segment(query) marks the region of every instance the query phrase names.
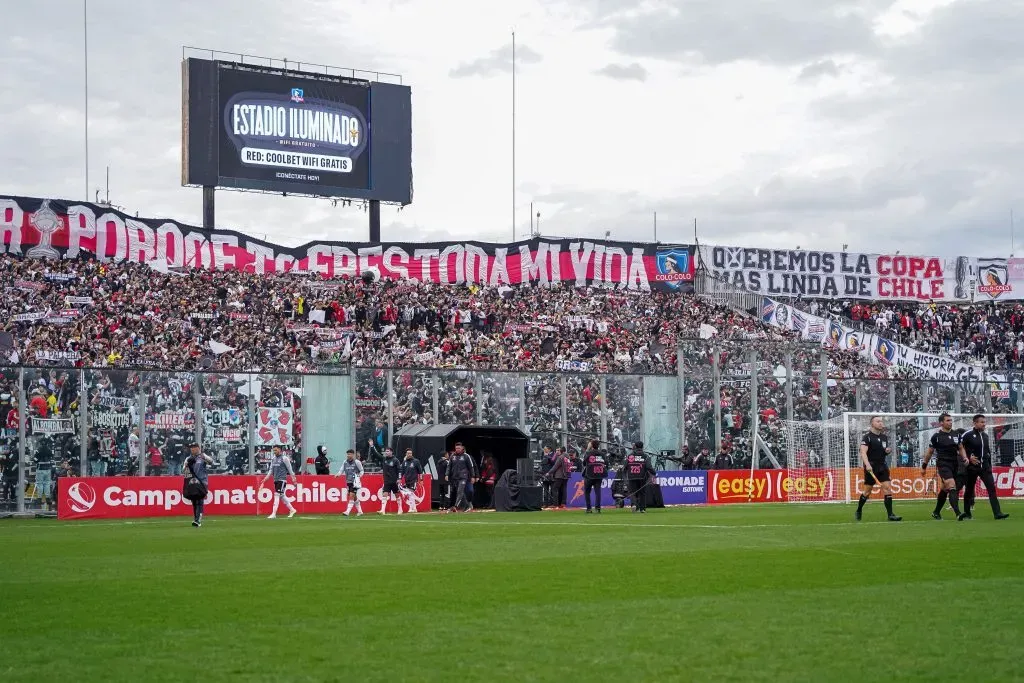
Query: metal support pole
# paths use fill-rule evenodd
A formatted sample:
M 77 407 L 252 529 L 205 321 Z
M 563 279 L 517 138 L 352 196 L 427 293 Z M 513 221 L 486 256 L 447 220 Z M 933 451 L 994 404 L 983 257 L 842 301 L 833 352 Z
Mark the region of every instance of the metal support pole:
M 715 421 L 714 436 L 715 456 L 721 453 L 722 441 L 722 417 L 721 394 L 721 374 L 719 350 L 716 348 L 712 348 L 713 395 L 713 400 Z
M 563 373 L 560 377 L 560 413 L 561 435 L 560 445 L 565 446 L 567 442 L 567 433 L 568 428 L 567 421 L 567 382 L 566 377 Z
M 893 413 L 897 412 L 896 407 L 896 381 L 891 379 L 890 378 L 888 386 L 889 402 L 889 407 L 888 412 Z
M 929 411 L 927 385 L 922 379 L 919 383 L 920 403 L 921 408 L 920 409 L 923 414 Z
M 79 450 L 79 455 L 80 461 L 79 465 L 80 476 L 87 476 L 88 472 L 89 410 L 89 398 L 84 369 L 78 372 L 79 388 L 79 437 L 80 441 Z
M 683 357 L 683 350 L 681 346 L 677 350 L 677 386 L 678 408 L 677 414 L 679 421 L 676 455 L 682 458 L 686 444 L 686 414 L 685 364 Z
M 474 389 L 476 425 L 483 425 L 483 412 L 482 389 L 482 383 L 481 374 L 478 372 L 474 372 Z
M 863 412 L 863 397 L 862 393 L 863 385 L 860 380 L 855 380 L 855 412 Z
M 389 369 L 386 371 L 387 411 L 386 415 L 388 434 L 388 446 L 393 442 L 394 430 L 394 379 L 393 370 Z
M 525 433 L 526 427 L 526 411 L 525 388 L 525 379 L 523 374 L 517 374 L 518 382 L 517 380 L 519 401 L 519 426 Z
M 204 420 L 202 406 L 200 384 L 203 380 L 203 375 L 197 373 L 193 382 L 193 407 L 195 416 L 194 433 L 195 442 L 202 446 L 203 424 Z
M 139 430 L 139 455 L 138 472 L 139 476 L 146 476 L 147 435 L 145 422 L 147 407 L 147 396 L 142 387 L 143 383 L 140 380 L 139 390 L 137 396 L 137 407 L 138 413 L 137 422 L 137 426 Z
M 954 386 L 954 407 L 953 412 L 958 413 L 962 412 L 962 390 L 960 384 Z
M 18 410 L 19 417 L 18 426 L 18 472 L 17 513 L 25 513 L 26 463 L 26 426 L 29 419 L 27 408 L 25 381 L 25 367 L 20 367 L 19 373 Z
M 786 402 L 785 406 L 786 414 L 786 419 L 795 421 L 793 393 L 793 360 L 791 351 L 787 351 L 784 356 L 785 372 L 785 396 Z
M 829 419 L 829 402 L 828 379 L 828 355 L 823 351 L 819 355 L 820 369 L 821 408 L 821 419 L 824 421 Z
M 606 395 L 607 389 L 607 384 L 606 377 L 602 375 L 599 381 L 599 386 L 600 396 L 599 400 L 600 422 L 600 438 L 603 442 L 607 442 L 608 434 L 608 413 L 607 406 L 608 404 Z
M 758 362 L 758 356 L 756 351 L 752 351 L 749 356 L 750 360 L 750 385 L 751 433 L 751 456 L 752 466 L 759 465 L 758 448 L 759 430 L 760 422 L 759 417 L 758 394 L 758 380 L 757 376 Z
M 439 376 L 436 371 L 432 373 L 432 410 L 433 424 L 441 424 L 439 410 Z
M 256 398 L 254 394 L 254 388 L 253 377 L 249 376 L 249 389 L 246 402 L 247 436 L 248 473 L 251 475 L 256 475 L 256 455 L 255 451 L 256 431 Z M 198 422 L 199 416 L 196 417 Z

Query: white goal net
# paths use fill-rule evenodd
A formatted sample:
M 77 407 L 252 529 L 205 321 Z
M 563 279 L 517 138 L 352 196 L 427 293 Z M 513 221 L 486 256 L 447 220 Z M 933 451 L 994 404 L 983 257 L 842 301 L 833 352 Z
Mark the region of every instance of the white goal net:
M 901 499 L 933 498 L 938 492 L 934 466 L 922 477 L 920 466 L 932 435 L 938 428 L 939 413 L 882 413 L 848 412 L 826 421 L 784 421 L 784 440 L 788 486 L 788 501 L 793 502 L 849 502 L 857 498 L 864 478 L 859 456 L 860 438 L 869 429 L 872 416 L 882 417 L 892 448 L 889 464 L 894 498 Z M 1024 415 L 1006 414 L 985 414 L 994 465 L 1008 465 L 1024 462 Z M 971 430 L 973 414 L 953 413 L 953 430 Z

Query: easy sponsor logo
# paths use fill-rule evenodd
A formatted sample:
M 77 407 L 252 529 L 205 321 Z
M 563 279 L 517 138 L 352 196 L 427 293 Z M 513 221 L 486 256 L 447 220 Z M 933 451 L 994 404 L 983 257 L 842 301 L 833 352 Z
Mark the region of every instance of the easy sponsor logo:
M 998 494 L 1001 497 L 1024 497 L 1024 469 L 1018 468 L 993 468 L 994 477 Z
M 707 502 L 717 504 L 748 502 L 785 502 L 791 499 L 804 501 L 813 500 L 835 500 L 838 494 L 835 475 L 831 470 L 810 470 L 804 476 L 790 476 L 788 470 L 754 470 L 753 475 L 748 471 L 715 470 L 710 472 L 711 480 Z

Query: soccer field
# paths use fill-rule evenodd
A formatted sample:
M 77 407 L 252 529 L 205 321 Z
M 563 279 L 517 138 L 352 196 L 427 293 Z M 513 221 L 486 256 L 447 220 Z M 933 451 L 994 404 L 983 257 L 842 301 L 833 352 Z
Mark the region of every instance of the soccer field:
M 600 516 L 571 512 L 370 517 L 211 518 L 198 530 L 186 519 L 64 523 L 51 520 L 0 521 L 0 681 L 141 681 L 855 681 L 1020 680 L 1024 622 L 1024 505 L 1007 503 L 1011 519 L 995 522 L 986 503 L 979 503 L 975 521 L 929 520 L 930 503 L 896 503 L 904 523 L 885 523 L 880 502 L 870 503 L 862 523 L 852 523 L 853 506 L 768 505 L 654 510 L 643 516 L 612 509 Z

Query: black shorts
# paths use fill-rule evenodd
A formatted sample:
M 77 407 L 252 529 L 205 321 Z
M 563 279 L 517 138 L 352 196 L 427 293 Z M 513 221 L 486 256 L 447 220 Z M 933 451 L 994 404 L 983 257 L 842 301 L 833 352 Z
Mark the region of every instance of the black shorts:
M 358 493 L 359 489 L 359 487 L 353 482 L 349 482 L 347 485 L 347 489 L 349 493 Z
M 950 479 L 957 479 L 958 468 L 956 462 L 937 462 L 937 471 L 940 477 L 944 481 Z
M 274 481 L 274 488 L 276 493 L 280 494 L 284 492 L 286 484 L 286 481 Z
M 393 494 L 397 495 L 399 492 L 399 490 L 397 482 L 392 482 L 390 483 L 384 483 L 382 490 L 383 494 Z
M 864 484 L 870 486 L 890 481 L 890 472 L 887 465 L 877 465 L 872 464 L 874 475 L 865 468 L 864 471 Z

